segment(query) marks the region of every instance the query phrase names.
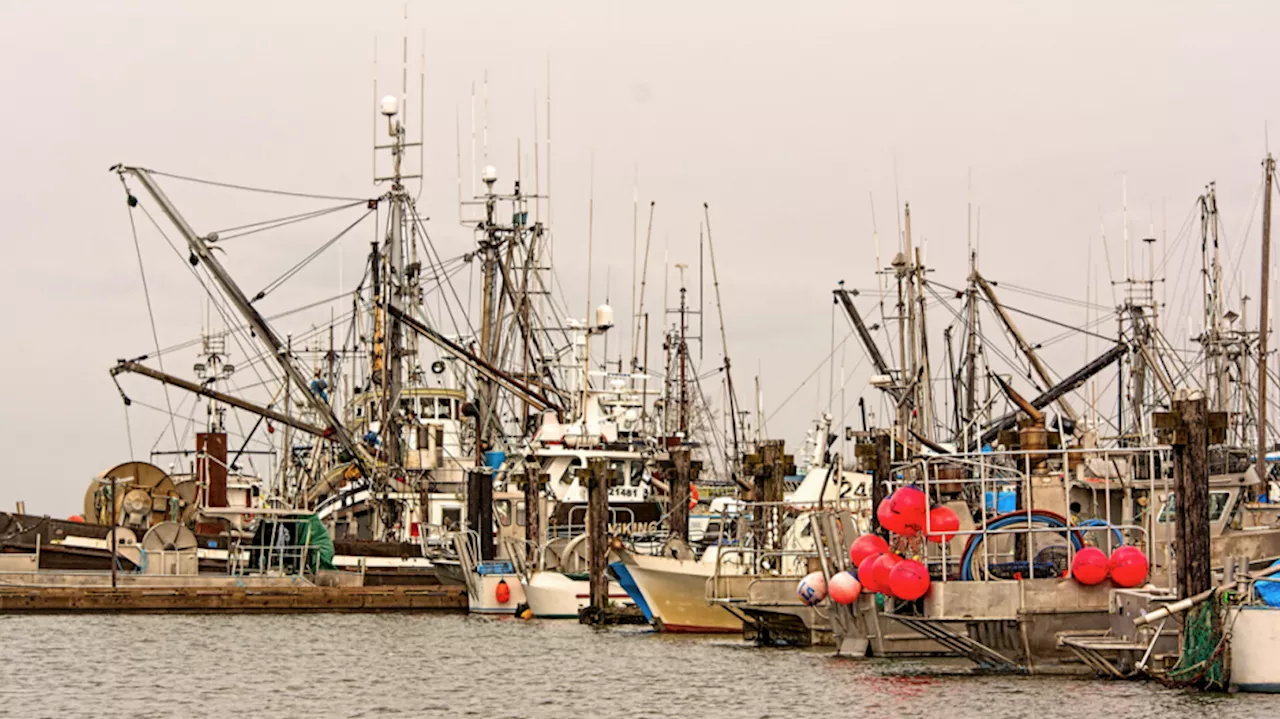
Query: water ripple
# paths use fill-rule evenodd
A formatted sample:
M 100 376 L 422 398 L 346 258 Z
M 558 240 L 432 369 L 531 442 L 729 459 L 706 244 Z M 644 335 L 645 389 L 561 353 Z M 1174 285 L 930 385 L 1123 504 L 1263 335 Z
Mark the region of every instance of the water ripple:
M 105 615 L 0 617 L 0 717 L 227 717 L 481 717 L 485 719 L 599 716 L 611 719 L 654 717 L 927 717 L 1093 716 L 1232 719 L 1275 714 L 1275 701 L 1262 695 L 1202 695 L 1146 683 L 1061 678 L 975 675 L 961 662 L 838 659 L 827 650 L 760 649 L 732 639 L 661 635 L 634 626 L 595 630 L 569 622 L 525 622 L 505 618 L 418 614 L 325 615 Z

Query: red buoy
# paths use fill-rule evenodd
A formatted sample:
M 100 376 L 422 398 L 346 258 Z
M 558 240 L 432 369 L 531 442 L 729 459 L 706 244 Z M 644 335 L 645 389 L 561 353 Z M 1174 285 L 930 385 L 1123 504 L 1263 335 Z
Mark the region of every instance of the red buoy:
M 880 588 L 880 593 L 887 593 L 891 594 L 892 586 L 890 580 L 892 572 L 896 566 L 900 564 L 903 560 L 899 555 L 891 553 L 886 553 L 880 557 L 873 569 L 875 582 Z
M 892 595 L 900 600 L 913 601 L 925 595 L 930 587 L 931 580 L 926 565 L 914 560 L 904 560 L 895 565 L 890 574 L 890 590 Z
M 68 516 L 67 521 L 75 523 L 85 523 L 84 517 L 78 514 Z
M 1149 569 L 1149 563 L 1147 557 L 1139 548 L 1132 546 L 1122 546 L 1113 551 L 1108 563 L 1109 573 L 1114 583 L 1120 587 L 1131 588 L 1140 586 L 1145 583 Z
M 889 551 L 888 543 L 880 535 L 870 534 L 864 534 L 857 538 L 850 546 L 849 555 L 851 563 L 856 567 L 860 567 L 866 558 Z
M 1071 572 L 1074 579 L 1082 584 L 1089 585 L 1096 585 L 1106 579 L 1108 571 L 1108 557 L 1103 551 L 1095 547 L 1087 547 L 1077 552 L 1072 563 Z
M 930 511 L 928 517 L 929 530 L 926 537 L 930 542 L 941 543 L 956 537 L 955 532 L 960 528 L 960 520 L 955 511 L 945 506 L 939 506 Z
M 876 580 L 876 574 L 875 570 L 881 558 L 889 556 L 889 552 L 881 552 L 865 558 L 863 562 L 859 567 L 858 579 L 865 591 L 873 593 L 887 591 L 889 587 L 880 585 Z
M 905 530 L 905 526 L 898 515 L 892 511 L 892 504 L 893 494 L 882 500 L 876 511 L 877 519 L 880 525 L 887 530 L 896 534 L 902 534 Z
M 924 525 L 926 515 L 928 511 L 928 500 L 923 491 L 913 486 L 907 486 L 899 489 L 893 494 L 891 508 L 892 513 L 898 516 L 903 527 L 902 535 L 915 536 Z
M 498 604 L 505 604 L 511 599 L 511 591 L 509 586 L 503 578 L 496 586 L 495 591 L 495 598 Z
M 862 586 L 858 579 L 851 573 L 846 571 L 834 575 L 828 583 L 827 589 L 828 597 L 837 604 L 850 605 L 856 601 L 862 590 Z

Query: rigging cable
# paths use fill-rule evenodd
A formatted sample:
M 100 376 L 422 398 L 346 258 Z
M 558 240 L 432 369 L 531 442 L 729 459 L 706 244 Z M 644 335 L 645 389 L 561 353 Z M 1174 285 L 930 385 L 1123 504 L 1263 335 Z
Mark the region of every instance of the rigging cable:
M 437 285 L 442 289 L 446 283 L 462 313 L 470 334 L 475 335 L 475 330 L 466 311 L 470 307 L 463 305 L 451 278 L 456 272 L 469 263 L 465 259 L 454 270 L 446 271 L 444 262 L 441 258 L 415 207 L 411 205 L 409 214 L 413 223 L 419 229 L 419 241 L 427 255 L 428 261 L 431 265 Z M 455 333 L 461 334 L 461 328 L 447 300 L 443 303 L 454 327 Z M 440 282 L 443 274 L 444 283 Z
M 175 254 L 181 259 L 183 264 L 202 287 L 228 328 L 234 327 L 227 312 L 225 305 L 225 300 L 220 293 L 214 293 L 205 280 L 187 260 L 149 212 L 144 204 L 138 205 Z M 241 333 L 231 329 L 228 333 L 242 353 L 247 357 L 251 356 L 241 341 Z M 250 366 L 260 382 L 266 383 L 256 366 Z M 275 380 L 279 381 L 273 370 L 268 366 L 268 372 Z
M 220 242 L 287 226 L 359 206 L 368 206 L 369 202 L 361 200 L 299 214 L 245 224 L 215 231 L 216 239 L 210 239 L 211 242 Z
M 129 449 L 129 457 L 132 462 L 135 458 L 133 440 L 130 421 L 129 408 L 131 400 L 127 402 L 122 403 L 125 417 L 126 433 Z
M 316 194 L 280 190 L 207 180 L 148 169 L 151 175 L 164 177 L 206 185 L 252 192 L 309 199 L 327 200 L 345 202 L 366 202 L 369 198 L 362 198 Z
M 1020 309 L 1001 302 L 1000 304 L 1004 309 L 1070 330 L 1077 331 L 1105 341 L 1112 342 L 1113 338 L 1090 332 L 1079 327 L 1059 321 L 1025 310 Z M 962 292 L 946 285 L 932 280 L 926 280 L 924 284 L 937 286 L 954 293 L 963 294 Z M 936 292 L 932 292 L 939 302 L 944 302 Z
M 150 298 L 149 291 L 133 210 L 138 204 L 137 198 L 132 194 L 122 174 L 120 178 L 127 197 L 128 213 L 133 241 L 137 258 L 142 286 L 149 319 L 154 348 L 158 355 L 160 348 L 153 308 Z M 169 408 L 170 416 L 170 429 L 176 446 L 177 440 L 176 424 L 172 416 L 173 410 L 168 386 L 166 384 L 163 389 L 166 404 Z M 157 356 L 157 362 L 162 373 L 164 371 L 163 360 Z M 130 439 L 131 453 L 132 458 L 132 443 Z
M 251 302 L 257 302 L 280 287 L 318 257 L 329 248 L 367 218 L 374 211 L 370 209 L 337 234 L 322 244 L 279 277 L 271 282 L 254 296 Z

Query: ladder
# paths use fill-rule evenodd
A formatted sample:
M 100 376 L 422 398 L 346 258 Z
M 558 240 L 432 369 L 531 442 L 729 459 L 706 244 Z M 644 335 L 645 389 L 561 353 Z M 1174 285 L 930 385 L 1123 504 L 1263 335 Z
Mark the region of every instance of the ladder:
M 1015 672 L 1026 672 L 1025 667 L 1001 653 L 973 639 L 966 634 L 958 633 L 952 630 L 942 621 L 913 616 L 886 614 L 885 616 L 899 622 L 920 634 L 934 640 L 956 653 L 969 659 L 983 668 L 994 671 Z

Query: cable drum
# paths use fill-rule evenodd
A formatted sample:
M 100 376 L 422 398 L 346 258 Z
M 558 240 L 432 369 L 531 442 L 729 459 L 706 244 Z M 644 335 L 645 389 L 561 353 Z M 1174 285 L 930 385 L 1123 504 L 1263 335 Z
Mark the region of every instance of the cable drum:
M 1084 547 L 1079 531 L 1067 531 L 1067 521 L 1058 514 L 1044 510 L 1033 510 L 1030 515 L 1030 524 L 1053 528 L 1061 528 L 1061 532 L 1012 532 L 996 534 L 996 530 L 1016 529 L 1019 524 L 1028 529 L 1028 515 L 1024 510 L 995 517 L 969 538 L 961 555 L 960 568 L 960 579 L 966 581 L 997 578 L 1002 579 L 1059 576 L 1066 570 L 1068 553 L 1064 542 L 1051 544 L 1035 549 L 1030 565 L 1024 555 L 1015 557 L 1012 551 L 1003 551 L 999 546 L 983 553 L 982 549 L 988 539 L 1007 538 L 1014 543 L 1018 537 L 1033 543 L 1044 538 L 1061 538 L 1070 542 L 1075 551 Z M 991 557 L 1006 561 L 987 561 L 984 565 L 982 559 Z

